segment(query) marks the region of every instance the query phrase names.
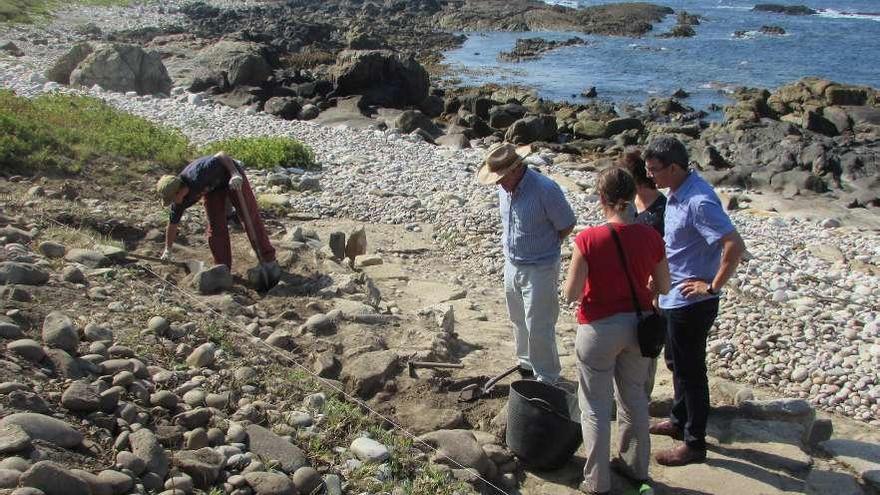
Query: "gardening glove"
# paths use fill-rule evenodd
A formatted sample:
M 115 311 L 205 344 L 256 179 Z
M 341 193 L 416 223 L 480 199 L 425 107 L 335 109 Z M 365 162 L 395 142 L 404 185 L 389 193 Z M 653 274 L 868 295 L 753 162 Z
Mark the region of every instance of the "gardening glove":
M 171 254 L 169 249 L 165 248 L 162 253 L 160 257 L 161 260 L 167 261 L 171 261 Z
M 228 184 L 230 188 L 236 191 L 240 191 L 242 187 L 243 182 L 243 178 L 239 175 L 233 175 L 230 179 Z

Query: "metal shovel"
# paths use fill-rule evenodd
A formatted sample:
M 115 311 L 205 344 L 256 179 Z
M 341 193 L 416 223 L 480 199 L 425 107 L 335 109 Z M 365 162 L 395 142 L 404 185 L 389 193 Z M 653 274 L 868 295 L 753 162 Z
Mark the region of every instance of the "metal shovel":
M 471 402 L 483 397 L 491 393 L 497 383 L 504 378 L 518 370 L 519 366 L 518 363 L 500 374 L 488 380 L 481 386 L 474 384 L 469 385 L 461 390 L 458 399 L 459 402 Z
M 242 190 L 235 190 L 239 204 L 235 206 L 240 207 L 242 219 L 247 233 L 248 239 L 259 263 L 257 267 L 248 270 L 248 280 L 255 286 L 258 291 L 267 291 L 278 284 L 278 279 L 265 264 L 260 251 L 259 247 L 256 242 L 256 232 L 254 228 L 247 203 L 245 201 Z

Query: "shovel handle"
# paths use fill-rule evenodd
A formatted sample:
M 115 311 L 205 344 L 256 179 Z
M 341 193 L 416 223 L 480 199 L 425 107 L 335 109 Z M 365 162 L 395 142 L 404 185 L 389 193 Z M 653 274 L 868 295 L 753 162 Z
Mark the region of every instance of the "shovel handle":
M 249 241 L 254 252 L 258 260 L 262 265 L 263 262 L 262 255 L 256 241 L 256 233 L 253 226 L 248 206 L 246 203 L 242 190 L 240 189 L 235 191 L 241 210 L 241 217 L 243 218 Z
M 483 388 L 484 393 L 488 393 L 494 387 L 496 383 L 518 370 L 519 366 L 518 364 L 506 370 L 493 378 L 486 383 Z

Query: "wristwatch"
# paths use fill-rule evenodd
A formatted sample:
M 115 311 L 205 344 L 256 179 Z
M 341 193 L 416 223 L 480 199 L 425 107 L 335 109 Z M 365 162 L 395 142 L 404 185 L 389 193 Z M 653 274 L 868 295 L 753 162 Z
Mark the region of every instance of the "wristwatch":
M 709 295 L 718 295 L 718 290 L 714 288 L 713 287 L 711 281 L 709 284 L 708 282 L 707 290 L 706 290 Z

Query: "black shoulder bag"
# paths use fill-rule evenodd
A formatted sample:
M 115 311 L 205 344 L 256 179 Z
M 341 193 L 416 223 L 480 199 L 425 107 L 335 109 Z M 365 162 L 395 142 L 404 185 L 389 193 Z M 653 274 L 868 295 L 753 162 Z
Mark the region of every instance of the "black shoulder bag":
M 666 319 L 653 308 L 651 314 L 644 317 L 639 304 L 636 291 L 628 270 L 625 254 L 620 240 L 618 235 L 612 226 L 607 224 L 617 248 L 620 260 L 630 288 L 634 306 L 638 320 L 637 333 L 637 337 L 642 356 L 649 358 L 655 358 L 659 356 L 666 339 Z

